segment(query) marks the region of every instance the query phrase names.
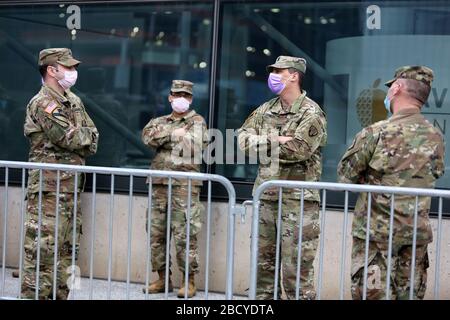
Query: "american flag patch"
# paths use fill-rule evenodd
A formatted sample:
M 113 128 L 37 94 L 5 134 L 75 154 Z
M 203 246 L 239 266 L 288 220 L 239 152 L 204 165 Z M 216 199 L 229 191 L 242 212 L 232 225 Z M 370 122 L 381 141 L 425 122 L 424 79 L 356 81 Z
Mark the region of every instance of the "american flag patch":
M 56 109 L 57 105 L 55 102 L 51 102 L 45 109 L 45 113 L 46 112 L 50 114 L 52 114 L 52 112 Z

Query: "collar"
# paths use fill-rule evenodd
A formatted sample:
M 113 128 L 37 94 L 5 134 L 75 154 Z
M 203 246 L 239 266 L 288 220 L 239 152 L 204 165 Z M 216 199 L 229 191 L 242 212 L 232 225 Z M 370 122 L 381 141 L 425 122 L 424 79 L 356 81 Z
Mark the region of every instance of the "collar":
M 408 107 L 410 108 L 405 108 L 395 113 L 391 118 L 403 116 L 407 115 L 420 114 L 421 114 L 421 110 L 415 107 Z
M 64 95 L 62 95 L 47 85 L 45 84 L 43 84 L 42 89 L 43 92 L 47 95 L 53 98 L 62 103 L 65 103 L 69 101 L 67 97 L 68 97 L 68 91 L 66 90 L 64 91 Z
M 304 99 L 306 96 L 307 92 L 303 89 L 302 92 L 300 96 L 295 100 L 291 106 L 291 107 L 286 110 L 282 108 L 281 98 L 278 97 L 278 100 L 270 110 L 274 113 L 282 114 L 291 113 L 297 113 L 300 109 Z
M 173 115 L 173 111 L 169 116 L 168 114 L 168 120 L 175 121 L 180 121 L 184 119 L 184 120 L 188 119 L 192 117 L 196 114 L 194 110 L 190 110 L 190 111 L 181 117 L 176 117 Z

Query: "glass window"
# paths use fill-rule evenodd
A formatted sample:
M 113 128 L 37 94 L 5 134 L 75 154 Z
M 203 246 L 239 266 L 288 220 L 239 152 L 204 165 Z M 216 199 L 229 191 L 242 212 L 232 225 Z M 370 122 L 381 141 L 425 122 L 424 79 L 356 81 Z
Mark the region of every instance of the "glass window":
M 304 1 L 300 2 L 275 1 L 270 2 L 228 2 L 222 4 L 222 21 L 220 32 L 221 39 L 219 53 L 216 121 L 219 129 L 239 128 L 249 114 L 261 104 L 273 97 L 267 86 L 266 66 L 273 63 L 279 55 L 306 57 L 308 65 L 303 87 L 311 98 L 317 102 L 327 114 L 328 124 L 328 143 L 324 150 L 322 181 L 336 181 L 336 168 L 341 157 L 355 136 L 362 128 L 387 117 L 383 102 L 387 89 L 383 83 L 392 78 L 396 68 L 405 65 L 427 65 L 435 71 L 435 79 L 432 86 L 432 91 L 423 111 L 428 120 L 443 132 L 446 140 L 450 141 L 450 130 L 446 130 L 450 106 L 450 98 L 448 91 L 450 76 L 447 71 L 450 66 L 450 20 L 449 1 L 413 1 L 377 2 L 380 12 L 366 12 L 371 2 Z M 215 172 L 239 181 L 254 182 L 257 165 L 216 165 Z M 437 182 L 439 187 L 450 188 L 450 173 L 448 173 Z M 450 157 L 446 157 L 446 164 L 450 164 Z
M 173 78 L 194 81 L 194 109 L 207 119 L 209 104 L 209 87 L 213 8 L 211 2 L 170 2 L 161 3 L 123 4 L 82 4 L 75 6 L 61 4 L 25 6 L 0 6 L 0 96 L 0 158 L 7 160 L 27 161 L 28 144 L 23 135 L 23 124 L 27 102 L 39 91 L 41 81 L 37 66 L 38 52 L 44 48 L 53 47 L 70 47 L 74 56 L 83 62 L 78 68 L 79 78 L 74 90 L 82 99 L 100 132 L 99 152 L 87 161 L 88 165 L 141 167 L 147 169 L 153 152 L 141 143 L 141 131 L 150 119 L 172 112 L 167 98 Z
M 167 97 L 172 79 L 186 79 L 194 82 L 194 107 L 207 121 L 209 114 L 210 74 L 216 74 L 214 122 L 207 125 L 221 130 L 224 138 L 223 163 L 230 150 L 238 153 L 236 139 L 226 139 L 226 129 L 238 129 L 253 110 L 273 96 L 267 87 L 267 74 L 264 68 L 282 54 L 307 58 L 308 66 L 303 86 L 309 96 L 323 108 L 328 117 L 328 144 L 323 150 L 323 181 L 336 181 L 337 164 L 356 133 L 366 126 L 386 116 L 383 101 L 387 90 L 383 83 L 392 77 L 397 67 L 410 64 L 424 64 L 436 71 L 432 91 L 423 111 L 428 119 L 443 132 L 447 142 L 450 134 L 446 126 L 450 107 L 448 61 L 450 50 L 450 1 L 377 1 L 379 12 L 366 12 L 372 1 L 219 1 L 220 17 L 218 34 L 214 35 L 214 1 L 113 2 L 83 3 L 75 6 L 66 4 L 0 5 L 0 131 L 0 159 L 27 161 L 28 141 L 22 134 L 26 103 L 38 92 L 41 82 L 37 67 L 37 57 L 40 50 L 47 47 L 69 47 L 82 62 L 79 68 L 79 80 L 74 91 L 79 94 L 99 129 L 101 136 L 98 154 L 88 159 L 90 165 L 147 168 L 154 152 L 140 142 L 141 130 L 150 119 L 171 112 Z M 226 176 L 234 182 L 239 198 L 249 198 L 258 165 L 250 164 L 214 164 L 208 171 Z M 437 181 L 439 187 L 450 188 L 450 174 Z M 211 65 L 211 58 L 214 49 L 218 52 L 217 65 Z M 214 36 L 219 40 L 217 48 L 212 48 Z M 75 19 L 79 7 L 80 20 Z

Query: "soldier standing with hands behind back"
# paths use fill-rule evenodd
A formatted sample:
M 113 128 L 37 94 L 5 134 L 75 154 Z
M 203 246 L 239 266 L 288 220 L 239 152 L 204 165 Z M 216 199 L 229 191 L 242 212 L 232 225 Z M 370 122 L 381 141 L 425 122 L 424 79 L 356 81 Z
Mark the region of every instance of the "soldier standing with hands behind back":
M 396 70 L 394 78 L 386 83 L 389 88 L 385 101 L 386 110 L 393 115 L 386 120 L 375 123 L 359 132 L 339 163 L 338 170 L 339 181 L 345 183 L 355 183 L 388 186 L 434 188 L 436 180 L 444 174 L 444 144 L 442 134 L 426 120 L 421 113 L 421 109 L 428 99 L 434 74 L 432 70 L 424 66 L 405 66 Z M 394 195 L 395 204 L 392 231 L 390 227 L 391 194 L 371 193 L 371 214 L 369 235 L 366 234 L 368 203 L 368 193 L 360 193 L 355 209 L 352 228 L 353 236 L 352 263 L 351 274 L 353 299 L 363 299 L 364 283 L 365 243 L 369 236 L 367 295 L 367 299 L 384 299 L 388 289 L 391 299 L 408 299 L 411 285 L 410 279 L 413 248 L 413 233 L 417 232 L 415 271 L 413 294 L 414 299 L 423 299 L 426 290 L 428 261 L 427 245 L 432 241 L 432 231 L 429 219 L 430 197 L 418 197 L 417 230 L 414 230 L 415 196 Z M 386 288 L 389 241 L 389 232 L 393 233 L 390 289 Z

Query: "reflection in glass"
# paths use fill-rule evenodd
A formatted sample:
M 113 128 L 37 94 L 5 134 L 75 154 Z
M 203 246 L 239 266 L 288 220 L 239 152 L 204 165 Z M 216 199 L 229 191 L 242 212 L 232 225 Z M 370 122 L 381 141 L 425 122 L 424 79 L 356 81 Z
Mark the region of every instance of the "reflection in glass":
M 307 58 L 308 65 L 303 87 L 311 98 L 324 108 L 328 121 L 328 143 L 324 151 L 322 181 L 336 181 L 336 167 L 341 157 L 352 141 L 355 134 L 364 127 L 386 117 L 383 102 L 387 89 L 383 83 L 392 77 L 396 68 L 403 65 L 424 64 L 435 70 L 436 76 L 430 97 L 423 111 L 428 119 L 445 134 L 446 140 L 450 140 L 446 125 L 450 104 L 447 94 L 450 78 L 446 71 L 450 63 L 446 58 L 450 53 L 450 14 L 447 1 L 417 1 L 413 6 L 400 2 L 381 4 L 381 29 L 369 29 L 366 24 L 368 3 L 364 2 L 358 3 L 320 1 L 316 2 L 276 2 L 223 3 L 222 20 L 220 35 L 216 116 L 217 126 L 223 131 L 228 128 L 239 128 L 250 113 L 273 96 L 267 86 L 266 66 L 273 63 L 280 54 Z M 257 166 L 225 164 L 215 166 L 215 173 L 222 174 L 236 181 L 254 182 Z M 450 186 L 449 174 L 438 180 L 438 186 L 445 187 Z M 450 164 L 450 157 L 445 158 Z
M 153 153 L 140 142 L 141 130 L 151 118 L 170 113 L 171 109 L 167 97 L 172 79 L 187 79 L 195 82 L 195 110 L 208 119 L 208 90 L 210 70 L 212 4 L 208 2 L 184 3 L 171 2 L 164 4 L 80 4 L 81 30 L 68 30 L 67 23 L 70 16 L 65 5 L 9 6 L 0 7 L 0 109 L 1 138 L 0 159 L 27 160 L 28 144 L 23 135 L 23 121 L 27 103 L 39 89 L 41 83 L 37 67 L 37 52 L 46 47 L 69 47 L 82 62 L 79 68 L 79 80 L 74 91 L 82 97 L 85 105 L 100 131 L 100 141 L 98 154 L 88 160 L 88 164 L 104 166 L 125 166 L 146 168 Z

